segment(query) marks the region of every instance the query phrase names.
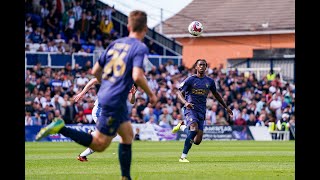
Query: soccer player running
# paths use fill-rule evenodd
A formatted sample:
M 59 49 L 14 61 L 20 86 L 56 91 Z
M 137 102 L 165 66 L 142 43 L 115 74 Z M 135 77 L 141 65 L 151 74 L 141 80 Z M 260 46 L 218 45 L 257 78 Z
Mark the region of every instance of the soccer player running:
M 90 89 L 95 85 L 99 83 L 98 82 L 97 78 L 93 78 L 88 82 L 81 92 L 74 97 L 75 102 L 77 102 L 83 98 L 84 96 L 88 91 Z M 95 123 L 97 123 L 97 120 L 101 113 L 101 107 L 99 104 L 98 99 L 96 99 L 95 103 L 94 101 L 94 106 L 92 110 L 92 117 Z M 81 153 L 77 156 L 77 159 L 82 162 L 87 161 L 88 161 L 87 156 L 88 156 L 95 152 L 91 148 L 87 148 Z M 130 91 L 129 92 L 128 98 L 131 104 L 134 104 L 135 102 L 135 94 L 137 90 L 134 84 L 132 87 Z M 91 131 L 87 132 L 94 136 L 96 133 L 96 131 L 89 130 Z
M 201 143 L 203 135 L 203 130 L 205 118 L 206 110 L 206 100 L 210 90 L 215 97 L 223 107 L 227 110 L 228 114 L 232 117 L 233 114 L 231 109 L 226 105 L 221 96 L 216 90 L 216 88 L 214 80 L 205 75 L 205 72 L 207 67 L 207 63 L 205 59 L 198 59 L 194 66 L 196 70 L 196 75 L 193 75 L 185 79 L 180 85 L 179 89 L 177 93 L 179 99 L 184 105 L 184 112 L 187 123 L 186 126 L 183 121 L 178 123 L 172 130 L 172 133 L 176 133 L 180 130 L 184 131 L 187 135 L 184 145 L 183 152 L 178 162 L 190 162 L 187 159 L 187 155 L 193 143 L 197 145 Z
M 129 91 L 133 83 L 142 88 L 149 97 L 149 101 L 153 106 L 157 101 L 157 97 L 148 87 L 146 79 L 144 75 L 143 64 L 144 59 L 148 56 L 148 48 L 142 41 L 147 31 L 147 14 L 142 11 L 136 10 L 129 13 L 127 29 L 128 27 L 129 36 L 115 40 L 105 50 L 95 64 L 92 70 L 92 74 L 96 77 L 101 86 L 98 92 L 98 101 L 102 109 L 101 114 L 96 124 L 97 130 L 95 136 L 84 132 L 65 127 L 63 119 L 57 119 L 47 126 L 41 129 L 35 138 L 38 140 L 51 134 L 61 133 L 63 135 L 72 139 L 77 143 L 90 148 L 97 152 L 103 152 L 111 143 L 116 134 L 119 134 L 120 140 L 118 151 L 122 179 L 131 180 L 130 174 L 132 153 L 133 131 L 129 116 L 126 102 Z

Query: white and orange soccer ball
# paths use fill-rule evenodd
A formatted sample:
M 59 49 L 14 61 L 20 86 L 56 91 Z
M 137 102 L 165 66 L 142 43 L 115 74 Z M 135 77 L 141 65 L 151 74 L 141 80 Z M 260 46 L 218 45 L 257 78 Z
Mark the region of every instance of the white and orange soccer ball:
M 190 23 L 188 27 L 188 29 L 189 33 L 193 36 L 199 36 L 201 35 L 203 31 L 203 27 L 202 23 L 201 23 L 198 21 L 194 21 Z

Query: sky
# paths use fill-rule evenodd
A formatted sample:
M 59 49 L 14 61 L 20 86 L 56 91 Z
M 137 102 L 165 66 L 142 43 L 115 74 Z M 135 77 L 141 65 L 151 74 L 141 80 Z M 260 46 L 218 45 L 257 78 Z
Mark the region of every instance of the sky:
M 187 5 L 193 1 L 191 0 L 99 0 L 102 2 L 109 5 L 109 6 L 113 6 L 114 4 L 115 9 L 121 12 L 126 15 L 128 15 L 130 11 L 135 10 L 141 10 L 145 11 L 148 15 L 148 28 L 152 28 L 156 26 L 160 23 L 161 17 L 161 7 L 163 10 L 163 21 L 171 17 L 177 13 Z

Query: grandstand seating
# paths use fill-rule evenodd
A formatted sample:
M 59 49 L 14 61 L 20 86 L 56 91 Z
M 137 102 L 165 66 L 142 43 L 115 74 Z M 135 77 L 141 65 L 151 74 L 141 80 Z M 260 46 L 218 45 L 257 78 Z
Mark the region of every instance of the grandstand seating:
M 145 39 L 145 43 L 148 44 L 151 40 L 155 43 L 152 46 L 153 51 L 151 54 L 159 55 L 174 56 L 181 56 L 182 51 L 182 47 L 179 43 L 160 34 L 149 28 L 149 31 Z M 45 33 L 41 35 L 41 39 L 39 43 L 32 43 L 32 33 L 28 36 L 26 32 L 26 40 L 25 47 L 29 46 L 26 51 L 34 52 L 39 51 L 39 47 L 41 46 L 44 52 L 47 51 L 48 34 L 51 30 L 46 24 L 47 17 L 42 18 L 38 13 L 30 11 L 32 12 L 26 12 L 26 25 L 30 23 L 32 24 L 32 28 L 35 29 L 38 27 L 42 27 L 41 31 L 45 30 Z M 104 42 L 106 38 L 111 40 L 128 35 L 128 32 L 126 27 L 127 21 L 127 16 L 118 11 L 114 9 L 113 10 L 111 19 L 114 27 L 111 31 L 109 37 L 105 37 L 100 30 L 96 26 L 96 33 L 97 31 L 96 39 Z M 76 52 L 77 52 L 82 48 L 85 52 L 89 53 L 93 53 L 95 49 L 95 45 L 88 43 L 85 36 L 81 35 L 79 40 L 80 46 L 75 46 Z M 59 19 L 59 23 L 58 32 L 65 41 L 68 45 L 68 37 L 65 33 L 64 20 L 64 14 L 60 15 L 58 13 L 53 16 Z M 97 16 L 97 21 L 99 25 L 100 22 L 102 9 L 103 11 L 107 5 L 100 1 L 97 1 L 95 6 L 97 10 L 95 15 Z M 87 11 L 90 6 L 82 1 L 82 13 Z M 75 37 L 77 42 L 76 32 L 79 27 L 76 23 L 74 31 L 72 36 Z M 71 46 L 65 53 L 74 53 Z M 56 37 L 57 33 L 55 30 L 53 36 Z M 106 47 L 107 43 L 103 45 Z M 30 3 L 28 0 L 26 3 Z M 68 9 L 65 10 L 68 11 Z
M 37 106 L 35 99 L 38 98 L 50 97 L 50 102 L 54 102 L 54 96 L 57 95 L 62 98 L 61 102 L 66 102 L 71 104 L 74 94 L 78 93 L 83 87 L 76 84 L 77 79 L 83 71 L 87 77 L 92 76 L 85 66 L 86 62 L 90 61 L 92 66 L 102 52 L 102 50 L 95 50 L 96 46 L 86 42 L 84 38 L 75 37 L 77 42 L 70 43 L 66 42 L 70 49 L 66 52 L 55 52 L 39 51 L 39 48 L 47 49 L 46 33 L 43 42 L 35 43 L 28 41 L 25 42 L 26 50 L 25 54 L 26 64 L 25 80 L 26 94 L 29 93 L 30 97 L 26 97 L 26 102 L 33 105 L 26 108 L 26 112 L 32 110 L 31 114 L 33 118 L 38 113 L 43 113 L 48 119 L 42 125 L 51 122 L 47 115 L 58 108 L 49 105 L 49 109 Z M 281 100 L 281 108 L 277 108 L 283 113 L 288 113 L 292 118 L 294 115 L 294 96 L 295 91 L 294 84 L 289 84 L 285 83 L 278 85 L 277 79 L 266 82 L 263 79 L 267 72 L 266 70 L 258 76 L 258 79 L 250 79 L 231 69 L 226 70 L 222 68 L 212 67 L 208 71 L 208 75 L 216 80 L 217 89 L 228 102 L 229 107 L 234 109 L 235 103 L 242 107 L 239 110 L 246 109 L 257 119 L 260 112 L 256 112 L 257 104 L 262 96 L 268 97 L 269 101 L 260 111 L 264 110 L 268 119 L 265 121 L 275 121 L 280 119 L 268 109 L 275 95 L 279 95 Z M 183 115 L 182 109 L 175 93 L 180 83 L 190 75 L 194 73 L 194 69 L 189 69 L 182 64 L 182 46 L 176 41 L 156 32 L 155 29 L 149 29 L 145 41 L 146 44 L 153 40 L 155 53 L 149 54 L 149 59 L 155 67 L 155 71 L 145 74 L 149 83 L 154 85 L 153 90 L 158 96 L 160 105 L 158 111 L 158 115 L 162 114 L 162 109 L 172 106 L 172 111 L 170 115 L 174 116 L 173 110 L 177 114 Z M 249 59 L 228 59 L 229 67 L 238 68 L 267 68 L 272 67 L 286 78 L 292 78 L 292 62 L 290 58 L 283 58 L 280 60 L 273 59 L 253 61 Z M 127 30 L 126 25 L 127 17 L 116 10 L 112 16 L 114 23 L 114 34 L 104 39 L 108 41 L 105 45 L 117 38 L 127 35 Z M 229 17 L 221 16 L 221 12 L 214 11 L 215 7 L 208 6 L 208 11 L 202 11 L 204 18 L 209 18 L 213 15 L 220 15 L 220 21 L 213 22 L 212 27 L 217 31 L 224 30 L 232 24 L 231 22 L 224 23 L 226 26 L 220 26 L 221 19 Z M 246 14 L 246 9 L 243 7 L 243 12 L 236 8 L 244 0 L 238 0 L 234 1 L 226 1 L 230 6 L 226 12 L 229 16 L 233 16 L 236 12 L 244 15 L 243 17 L 239 17 L 243 22 L 250 19 Z M 30 22 L 36 27 L 44 27 L 44 20 L 38 15 L 31 12 L 26 12 L 26 22 Z M 90 108 L 86 100 L 92 100 L 98 97 L 94 92 L 94 87 L 91 94 L 83 100 L 75 105 L 81 109 Z M 139 88 L 136 96 L 138 103 L 132 107 L 138 109 L 143 111 L 147 107 L 147 103 L 141 106 L 140 100 L 144 98 L 144 92 Z M 218 103 L 211 94 L 208 98 L 207 111 L 210 111 L 214 103 Z M 181 18 L 183 25 L 178 23 L 173 29 L 177 27 L 185 28 L 185 19 L 180 16 L 175 16 L 167 22 L 173 22 L 174 18 Z M 65 87 L 56 89 L 52 84 L 53 80 L 57 84 L 64 82 Z M 196 12 L 189 7 L 194 7 L 193 1 L 189 6 L 180 12 L 186 11 Z M 212 120 L 216 117 L 213 116 L 206 120 L 207 124 L 211 123 L 215 125 Z M 62 109 L 67 107 L 57 104 L 61 114 L 65 113 Z M 209 2 L 209 0 L 194 0 L 194 2 L 201 3 Z M 68 40 L 66 35 L 62 30 L 60 33 L 63 39 Z M 98 9 L 105 6 L 102 2 L 98 2 L 97 7 Z M 262 6 L 268 5 L 266 1 L 262 0 L 259 5 Z M 245 24 L 239 26 L 239 29 L 248 28 Z M 230 124 L 235 122 L 224 115 Z M 263 89 L 258 89 L 258 84 L 264 84 Z M 251 72 L 248 74 L 252 77 L 258 73 Z M 175 121 L 170 122 L 171 126 L 178 121 L 175 116 Z M 66 64 L 70 64 L 72 69 L 67 69 Z M 172 105 L 167 104 L 169 99 L 173 101 Z M 140 112 L 141 120 L 144 118 L 144 114 Z M 80 68 L 76 70 L 75 65 L 79 64 Z M 258 7 L 255 12 L 260 16 Z M 216 112 L 221 109 L 224 110 L 220 105 Z M 103 35 L 100 31 L 98 36 L 103 37 Z M 284 8 L 285 4 L 276 8 Z M 82 48 L 86 52 L 78 52 Z M 56 75 L 60 75 L 60 79 L 56 79 Z M 246 8 L 253 8 L 252 4 Z M 69 97 L 63 99 L 65 94 Z M 268 88 L 275 89 L 273 92 Z M 168 33 L 173 30 L 169 28 Z M 47 85 L 46 79 L 50 82 Z M 215 27 L 215 23 L 220 25 Z M 277 85 L 272 85 L 275 81 Z M 277 16 L 273 14 L 271 17 Z M 289 25 L 292 21 L 288 21 Z M 40 69 L 38 67 L 40 61 Z

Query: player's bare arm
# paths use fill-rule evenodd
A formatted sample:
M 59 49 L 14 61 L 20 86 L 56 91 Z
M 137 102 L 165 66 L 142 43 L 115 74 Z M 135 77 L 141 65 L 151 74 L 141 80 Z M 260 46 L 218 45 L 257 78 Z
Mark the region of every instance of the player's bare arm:
M 134 104 L 135 102 L 135 94 L 137 90 L 138 89 L 134 86 L 136 85 L 132 85 L 132 87 L 128 96 L 128 98 L 131 104 Z
M 189 109 L 193 109 L 194 108 L 192 103 L 187 102 L 184 97 L 185 97 L 185 93 L 180 91 L 179 89 L 177 92 L 177 95 L 182 104 L 184 104 L 185 107 Z
M 98 62 L 98 60 L 93 67 L 92 72 L 91 72 L 95 77 L 97 79 L 98 83 L 101 83 L 102 73 L 103 69 L 102 68 Z
M 156 96 L 151 90 L 147 84 L 147 80 L 146 80 L 143 69 L 142 69 L 138 67 L 133 67 L 132 76 L 133 79 L 135 83 L 143 89 L 149 97 L 150 99 L 150 103 L 153 105 L 155 105 L 157 101 L 157 97 Z
M 81 99 L 83 98 L 83 97 L 86 93 L 91 88 L 96 84 L 98 84 L 98 82 L 97 78 L 94 78 L 90 80 L 86 85 L 81 92 L 74 97 L 75 102 L 77 102 Z
M 231 118 L 233 116 L 233 112 L 232 111 L 226 104 L 219 93 L 216 91 L 217 92 L 212 92 L 214 96 L 218 101 L 227 111 Z

